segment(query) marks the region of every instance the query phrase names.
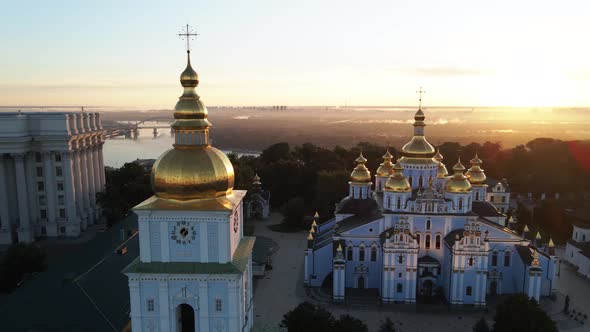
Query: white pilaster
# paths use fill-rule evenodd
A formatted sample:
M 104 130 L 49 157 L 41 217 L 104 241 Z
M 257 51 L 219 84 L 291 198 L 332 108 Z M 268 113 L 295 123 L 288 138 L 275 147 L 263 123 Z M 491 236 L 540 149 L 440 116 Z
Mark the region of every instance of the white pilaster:
M 86 163 L 88 183 L 88 188 L 89 206 L 91 212 L 89 216 L 89 220 L 93 225 L 95 222 L 96 198 L 95 180 L 94 169 L 94 165 L 92 149 L 92 143 L 93 142 L 89 141 L 87 147 L 84 152 L 86 156 Z
M 18 232 L 19 242 L 24 242 L 28 243 L 33 241 L 30 226 L 30 221 L 27 188 L 25 177 L 26 175 L 24 161 L 24 154 L 14 154 L 16 180 L 19 215 L 19 225 Z
M 168 281 L 165 279 L 161 279 L 159 282 L 159 311 L 160 315 L 159 319 L 160 323 L 160 331 L 169 331 L 171 327 L 169 316 L 170 311 L 169 302 L 169 294 Z
M 33 152 L 29 152 L 25 154 L 25 171 L 27 175 L 26 184 L 27 182 L 27 188 L 29 203 L 29 214 L 31 230 L 33 237 L 38 236 L 37 232 L 39 231 L 38 225 L 39 219 L 39 203 L 37 191 L 36 175 L 35 162 L 35 156 Z
M 87 228 L 88 223 L 87 212 L 84 205 L 83 193 L 82 176 L 80 164 L 80 151 L 77 147 L 75 150 L 72 150 L 72 155 L 73 161 L 75 188 L 76 209 L 80 220 L 81 227 L 83 230 Z
M 160 244 L 161 252 L 161 261 L 164 262 L 169 262 L 170 260 L 169 234 L 168 227 L 168 223 L 164 221 L 160 221 L 160 236 L 161 246 Z
M 209 331 L 209 303 L 208 286 L 207 281 L 204 281 L 199 284 L 199 309 L 197 313 L 198 315 L 199 331 Z M 232 289 L 236 290 L 230 285 L 228 289 L 229 302 L 228 305 L 228 315 L 230 318 L 230 328 L 231 326 L 231 314 L 235 309 L 232 305 L 232 300 L 235 301 L 235 294 L 231 292 Z M 228 331 L 232 331 L 231 327 Z M 237 327 L 235 330 L 238 331 Z
M 228 316 L 228 324 L 229 326 L 228 331 L 240 331 L 239 320 L 239 313 L 241 312 L 241 308 L 238 299 L 238 289 L 233 282 L 228 285 L 228 291 L 227 291 L 229 299 Z M 209 331 L 206 329 L 202 331 Z
M 10 215 L 8 209 L 8 199 L 6 179 L 5 160 L 3 154 L 0 154 L 0 244 L 11 244 L 12 242 L 11 234 Z
M 65 194 L 66 212 L 67 221 L 66 224 L 66 234 L 69 236 L 80 236 L 80 223 L 77 217 L 74 202 L 75 202 L 75 198 L 74 177 L 72 163 L 73 165 L 72 155 L 71 151 L 62 151 L 62 157 L 63 173 Z
M 52 153 L 49 151 L 45 151 L 42 153 L 43 167 L 43 175 L 45 182 L 45 192 L 47 207 L 46 211 L 47 213 L 47 236 L 54 237 L 58 235 L 58 230 L 56 220 L 56 211 L 57 203 L 56 190 L 55 167 L 53 162 L 54 158 Z
M 80 172 L 79 176 L 81 177 L 82 191 L 82 195 L 84 210 L 88 218 L 88 222 L 91 222 L 91 209 L 89 201 L 89 193 L 88 172 L 87 163 L 85 149 L 86 151 L 86 146 L 81 146 L 79 151 L 80 165 Z
M 130 305 L 131 325 L 132 331 L 142 331 L 141 320 L 141 306 L 140 289 L 139 280 L 129 280 L 130 300 Z
M 101 181 L 100 172 L 101 171 L 99 157 L 98 155 L 99 151 L 97 144 L 94 144 L 91 151 L 92 154 L 93 166 L 94 181 L 95 187 L 95 193 L 100 192 L 104 189 L 103 188 Z

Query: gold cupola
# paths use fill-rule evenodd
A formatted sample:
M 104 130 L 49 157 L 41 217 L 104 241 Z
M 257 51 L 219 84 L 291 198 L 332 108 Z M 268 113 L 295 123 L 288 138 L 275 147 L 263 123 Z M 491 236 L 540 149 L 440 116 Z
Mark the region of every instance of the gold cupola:
M 426 139 L 424 135 L 425 120 L 425 116 L 420 106 L 414 117 L 414 134 L 411 140 L 402 147 L 402 151 L 405 157 L 416 158 L 432 158 L 435 153 L 435 149 Z
M 468 178 L 471 184 L 476 185 L 484 185 L 486 182 L 486 176 L 483 169 L 482 170 L 481 166 L 483 163 L 481 159 L 479 158 L 477 152 L 474 158 L 470 160 L 470 162 L 472 166 L 465 174 Z
M 465 169 L 461 162 L 460 157 L 457 162 L 453 167 L 454 174 L 446 183 L 445 187 L 445 191 L 453 193 L 462 193 L 471 191 L 471 184 L 468 179 L 463 173 Z
M 224 153 L 210 145 L 209 136 L 209 129 L 211 125 L 207 118 L 208 112 L 195 90 L 199 82 L 199 76 L 190 64 L 190 51 L 187 51 L 187 66 L 179 78 L 184 90 L 175 107 L 174 114 L 175 119 L 171 126 L 174 133 L 175 142 L 173 148 L 162 154 L 154 164 L 151 174 L 151 185 L 156 197 L 184 201 L 188 200 L 218 198 L 231 194 L 234 184 L 234 172 L 232 164 Z
M 355 183 L 371 183 L 371 175 L 368 169 L 365 165 L 367 159 L 363 156 L 361 151 L 359 157 L 355 161 L 357 165 L 353 170 L 350 176 L 350 182 Z
M 383 163 L 381 163 L 376 172 L 376 175 L 382 177 L 387 177 L 393 174 L 393 164 L 391 161 L 393 157 L 390 153 L 388 149 L 385 154 L 383 156 Z
M 394 173 L 390 176 L 385 185 L 385 191 L 396 192 L 409 192 L 412 190 L 408 179 L 404 176 L 403 171 L 403 167 L 399 159 L 394 166 Z
M 437 151 L 433 159 L 438 162 L 437 174 L 437 178 L 445 178 L 447 175 L 448 177 L 448 171 L 446 167 L 442 162 L 443 158 L 444 158 L 440 152 L 440 151 L 438 148 Z

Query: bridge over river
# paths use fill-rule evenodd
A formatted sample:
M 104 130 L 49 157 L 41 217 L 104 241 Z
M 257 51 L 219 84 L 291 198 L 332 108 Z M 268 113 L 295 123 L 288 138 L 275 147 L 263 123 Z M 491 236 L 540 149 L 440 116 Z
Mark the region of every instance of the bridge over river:
M 118 122 L 118 126 L 114 127 L 108 127 L 104 128 L 104 137 L 105 139 L 123 136 L 127 138 L 136 139 L 139 135 L 139 129 L 151 129 L 155 138 L 158 134 L 158 130 L 165 129 L 171 130 L 169 125 L 174 121 L 167 117 L 154 117 L 138 121 L 134 121 L 136 122 L 129 121 L 126 123 Z M 162 124 L 162 122 L 167 122 L 167 124 Z

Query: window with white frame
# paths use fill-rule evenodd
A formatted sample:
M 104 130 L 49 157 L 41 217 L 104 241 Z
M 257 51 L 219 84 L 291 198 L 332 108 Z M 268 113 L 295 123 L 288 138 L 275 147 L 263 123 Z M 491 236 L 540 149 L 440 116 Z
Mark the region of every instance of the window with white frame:
M 154 299 L 150 298 L 148 299 L 147 300 L 147 311 L 149 312 L 153 312 L 155 309 L 155 303 Z
M 218 298 L 218 299 L 215 300 L 215 311 L 218 312 L 222 312 L 223 308 L 222 304 L 222 300 Z

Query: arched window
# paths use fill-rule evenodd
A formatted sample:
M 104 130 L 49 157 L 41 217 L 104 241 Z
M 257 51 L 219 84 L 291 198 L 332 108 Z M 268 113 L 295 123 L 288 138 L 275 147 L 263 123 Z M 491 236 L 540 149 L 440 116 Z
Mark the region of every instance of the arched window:
M 403 285 L 401 283 L 397 283 L 396 291 L 399 293 L 401 293 L 403 290 Z
M 476 191 L 475 196 L 475 200 L 478 201 L 479 199 L 479 193 L 480 192 Z
M 440 249 L 441 247 L 441 235 L 439 234 L 438 233 L 435 237 L 435 247 L 436 249 Z
M 429 230 L 431 229 L 431 221 L 429 218 L 426 222 L 426 229 Z
M 400 209 L 401 207 L 401 200 L 398 196 L 397 201 L 397 209 Z
M 431 239 L 430 234 L 427 234 L 425 237 L 425 249 L 430 249 L 430 241 Z
M 493 266 L 497 266 L 498 254 L 497 252 L 493 252 L 492 256 L 491 265 Z
M 472 294 L 472 287 L 470 286 L 469 285 L 466 289 L 466 294 L 467 296 L 471 296 Z
M 474 258 L 472 257 L 470 257 L 468 261 L 469 266 L 473 266 L 474 264 Z
M 359 261 L 364 261 L 365 259 L 365 248 L 362 244 L 359 249 Z
M 421 175 L 419 178 L 418 187 L 422 188 L 423 186 L 423 179 Z
M 463 199 L 459 199 L 459 210 L 462 210 L 463 208 Z
M 375 262 L 376 260 L 377 262 L 377 249 L 376 247 L 372 247 L 371 250 L 371 261 Z
M 417 233 L 416 236 L 416 240 L 418 245 L 420 245 L 420 237 L 421 237 L 420 233 Z
M 409 182 L 412 187 L 414 186 L 413 181 L 412 183 L 413 179 L 411 175 L 408 179 Z
M 505 251 L 504 260 L 504 266 L 510 266 L 510 262 L 511 254 L 508 250 L 506 253 Z
M 398 262 L 399 264 L 403 264 L 404 257 L 403 255 L 399 255 L 398 258 Z
M 353 248 L 350 244 L 347 248 L 347 259 L 348 261 L 352 261 L 353 259 Z

